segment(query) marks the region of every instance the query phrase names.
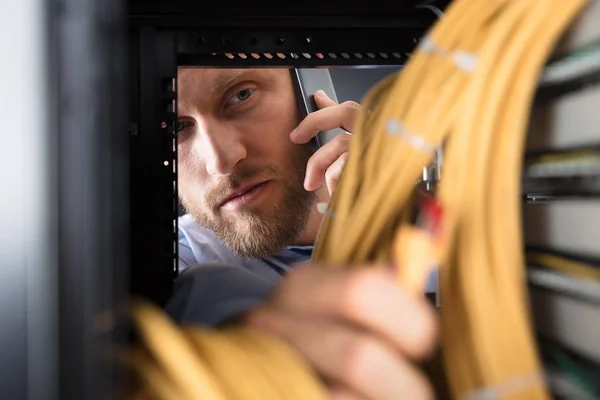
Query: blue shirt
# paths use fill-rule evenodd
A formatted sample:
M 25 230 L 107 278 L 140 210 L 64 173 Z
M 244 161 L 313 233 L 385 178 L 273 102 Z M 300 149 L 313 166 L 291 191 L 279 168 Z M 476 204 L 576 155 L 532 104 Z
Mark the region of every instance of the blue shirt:
M 208 263 L 219 263 L 241 267 L 259 275 L 267 280 L 277 282 L 294 264 L 309 261 L 314 246 L 290 246 L 282 252 L 274 256 L 262 259 L 252 259 L 241 257 L 226 246 L 208 229 L 201 226 L 195 221 L 191 215 L 187 214 L 179 218 L 179 271 L 181 272 L 192 265 Z
M 210 230 L 199 225 L 190 214 L 179 217 L 179 268 L 180 276 L 176 282 L 174 296 L 166 306 L 166 310 L 177 322 L 194 323 L 200 322 L 209 325 L 216 325 L 236 315 L 243 313 L 264 300 L 286 272 L 293 268 L 294 264 L 309 261 L 314 246 L 291 246 L 275 256 L 262 259 L 252 259 L 240 257 L 220 241 Z M 436 271 L 432 276 L 425 291 L 437 293 L 438 280 Z
M 199 225 L 190 214 L 179 217 L 179 276 L 175 284 L 174 294 L 165 307 L 168 314 L 178 323 L 200 323 L 211 326 L 217 325 L 247 311 L 262 302 L 271 292 L 284 274 L 298 263 L 309 261 L 314 246 L 290 246 L 279 254 L 263 259 L 252 259 L 240 257 L 215 237 L 212 231 Z

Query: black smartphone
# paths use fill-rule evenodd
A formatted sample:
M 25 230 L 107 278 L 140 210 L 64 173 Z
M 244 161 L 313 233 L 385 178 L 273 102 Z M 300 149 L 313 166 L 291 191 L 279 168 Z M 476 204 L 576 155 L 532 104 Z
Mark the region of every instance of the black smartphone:
M 334 86 L 328 69 L 324 68 L 296 68 L 292 70 L 292 79 L 294 82 L 296 95 L 303 119 L 310 113 L 318 109 L 314 100 L 314 93 L 319 90 L 323 90 L 329 97 L 337 103 L 338 101 Z M 319 132 L 314 140 L 315 148 L 317 149 L 330 141 L 337 135 L 342 133 L 347 134 L 342 128 L 337 128 L 332 130 Z

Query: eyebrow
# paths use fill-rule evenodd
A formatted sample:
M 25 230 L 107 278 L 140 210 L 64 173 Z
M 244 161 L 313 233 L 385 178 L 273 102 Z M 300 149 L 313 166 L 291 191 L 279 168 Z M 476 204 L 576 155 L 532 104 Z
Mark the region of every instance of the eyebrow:
M 208 85 L 207 92 L 208 97 L 224 91 L 227 90 L 232 83 L 241 76 L 250 73 L 250 71 L 242 69 L 243 70 L 230 70 L 223 74 L 218 76 Z M 178 103 L 178 113 L 181 112 L 180 110 L 188 105 L 187 102 L 183 101 L 180 96 Z M 194 100 L 192 104 L 196 101 Z
M 233 71 L 229 73 L 221 75 L 214 80 L 211 84 L 209 90 L 210 95 L 221 92 L 225 90 L 237 79 L 242 75 L 248 73 L 248 71 L 243 70 L 241 71 Z

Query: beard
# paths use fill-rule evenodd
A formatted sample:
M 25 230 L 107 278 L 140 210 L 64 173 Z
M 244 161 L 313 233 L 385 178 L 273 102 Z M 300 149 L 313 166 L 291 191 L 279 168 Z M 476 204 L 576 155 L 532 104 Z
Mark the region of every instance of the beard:
M 301 146 L 290 159 L 290 163 L 281 170 L 272 165 L 259 166 L 255 165 L 239 165 L 232 174 L 227 176 L 212 189 L 206 193 L 202 202 L 185 201 L 181 199 L 183 205 L 199 224 L 211 230 L 217 238 L 238 255 L 247 258 L 267 258 L 280 252 L 295 241 L 304 229 L 310 217 L 312 208 L 316 200 L 316 193 L 304 190 L 303 183 L 307 163 L 313 151 L 311 143 Z M 273 205 L 272 210 L 264 210 L 258 205 L 248 207 L 231 215 L 223 215 L 218 203 L 229 193 L 242 187 L 247 184 L 263 178 L 270 179 L 282 189 L 282 197 L 280 202 Z

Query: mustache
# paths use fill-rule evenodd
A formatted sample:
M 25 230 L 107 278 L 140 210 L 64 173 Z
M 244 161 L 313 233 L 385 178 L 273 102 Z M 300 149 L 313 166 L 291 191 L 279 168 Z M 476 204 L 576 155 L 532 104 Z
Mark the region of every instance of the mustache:
M 224 177 L 214 186 L 207 190 L 205 197 L 206 204 L 215 209 L 221 201 L 233 191 L 237 190 L 246 185 L 257 180 L 278 178 L 280 174 L 278 172 L 277 168 L 271 165 L 260 166 L 254 165 L 243 165 L 245 166 L 240 166 L 231 174 Z

